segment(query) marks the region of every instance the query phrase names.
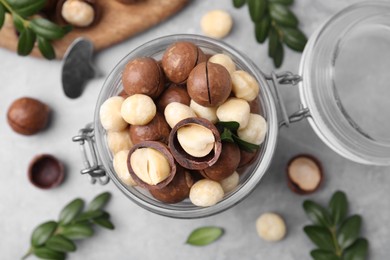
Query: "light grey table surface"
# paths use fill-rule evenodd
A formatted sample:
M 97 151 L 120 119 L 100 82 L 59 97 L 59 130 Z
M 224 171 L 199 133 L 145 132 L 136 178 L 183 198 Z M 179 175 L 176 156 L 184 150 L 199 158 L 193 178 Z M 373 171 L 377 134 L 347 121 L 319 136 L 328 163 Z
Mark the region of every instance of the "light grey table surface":
M 78 251 L 69 255 L 69 259 L 246 259 L 309 260 L 309 251 L 314 247 L 302 231 L 303 226 L 309 223 L 302 209 L 303 200 L 309 198 L 325 204 L 334 191 L 340 189 L 346 192 L 350 201 L 350 211 L 363 215 L 363 235 L 370 240 L 370 259 L 380 260 L 389 258 L 390 249 L 388 245 L 390 238 L 389 224 L 390 216 L 390 168 L 360 165 L 343 158 L 327 147 L 315 134 L 306 120 L 280 131 L 278 146 L 271 166 L 261 182 L 252 194 L 234 208 L 212 217 L 192 220 L 177 220 L 155 215 L 137 206 L 125 197 L 112 182 L 106 186 L 91 185 L 85 176 L 78 174 L 82 164 L 78 146 L 71 142 L 71 138 L 87 123 L 92 121 L 96 100 L 104 77 L 92 80 L 80 98 L 71 101 L 63 95 L 60 82 L 61 63 L 57 61 L 50 62 L 33 58 L 23 58 L 1 48 L 0 53 L 0 121 L 0 160 L 2 168 L 0 175 L 0 259 L 19 259 L 29 246 L 30 234 L 37 224 L 50 219 L 56 219 L 62 206 L 76 196 L 89 200 L 101 191 L 109 191 L 114 195 L 108 209 L 117 228 L 113 231 L 98 229 L 93 238 L 77 243 Z M 97 66 L 105 76 L 121 58 L 137 46 L 156 37 L 178 33 L 190 33 L 201 34 L 199 22 L 203 14 L 212 9 L 224 9 L 230 12 L 235 22 L 233 32 L 224 40 L 249 56 L 266 73 L 274 69 L 267 55 L 267 47 L 259 45 L 255 42 L 252 23 L 249 19 L 246 8 L 234 9 L 230 0 L 209 1 L 199 0 L 191 2 L 187 8 L 169 20 L 137 36 L 98 54 L 95 59 Z M 54 112 L 50 129 L 33 137 L 25 137 L 12 132 L 6 121 L 6 112 L 11 102 L 21 96 L 36 97 L 50 105 Z M 323 163 L 325 171 L 325 182 L 319 191 L 309 196 L 298 196 L 287 188 L 285 176 L 286 163 L 293 156 L 300 153 L 309 153 L 318 157 Z M 28 182 L 26 171 L 30 159 L 40 153 L 52 153 L 65 163 L 67 174 L 65 182 L 59 187 L 48 191 L 37 189 Z M 296 0 L 293 9 L 301 21 L 301 27 L 308 36 L 327 19 L 356 0 Z M 266 242 L 257 237 L 254 220 L 262 213 L 268 211 L 280 213 L 286 220 L 288 233 L 285 239 L 277 243 Z M 193 229 L 206 225 L 215 225 L 223 227 L 226 233 L 218 242 L 203 248 L 189 246 L 184 243 L 188 235 Z M 281 69 L 297 72 L 301 55 L 286 49 L 285 62 Z M 283 91 L 288 110 L 293 112 L 298 106 L 298 89 L 291 88 Z

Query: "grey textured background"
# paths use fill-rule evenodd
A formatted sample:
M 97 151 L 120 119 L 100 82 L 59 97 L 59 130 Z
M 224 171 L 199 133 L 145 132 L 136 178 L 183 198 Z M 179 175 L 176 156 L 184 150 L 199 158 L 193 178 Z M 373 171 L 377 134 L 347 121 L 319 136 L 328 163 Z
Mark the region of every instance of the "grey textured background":
M 140 208 L 124 197 L 112 183 L 106 186 L 90 185 L 86 178 L 78 174 L 82 164 L 77 145 L 70 140 L 84 125 L 92 120 L 96 99 L 104 78 L 93 79 L 80 99 L 70 100 L 63 95 L 60 83 L 60 62 L 17 57 L 14 53 L 0 49 L 0 137 L 0 161 L 2 165 L 0 183 L 0 259 L 18 259 L 28 248 L 31 231 L 38 224 L 49 219 L 55 219 L 62 206 L 76 196 L 89 200 L 95 195 L 103 191 L 111 191 L 114 197 L 108 207 L 117 228 L 113 231 L 98 229 L 95 237 L 79 243 L 77 252 L 69 255 L 69 259 L 246 259 L 263 259 L 296 260 L 309 259 L 308 253 L 314 247 L 301 230 L 309 222 L 302 211 L 302 201 L 308 197 L 324 204 L 335 190 L 342 189 L 347 193 L 351 206 L 351 212 L 363 214 L 363 235 L 370 240 L 370 259 L 388 259 L 390 234 L 389 230 L 390 210 L 390 168 L 359 165 L 343 158 L 324 145 L 314 133 L 307 122 L 301 122 L 280 131 L 278 147 L 271 167 L 256 190 L 244 201 L 230 210 L 209 218 L 193 220 L 178 220 L 154 215 Z M 246 8 L 237 10 L 233 8 L 230 0 L 208 1 L 193 1 L 186 9 L 171 19 L 148 31 L 96 55 L 96 65 L 106 75 L 121 58 L 135 47 L 156 37 L 176 33 L 201 33 L 199 22 L 202 15 L 212 9 L 226 9 L 231 13 L 235 21 L 233 32 L 224 40 L 251 57 L 256 64 L 266 72 L 270 72 L 273 68 L 271 61 L 267 56 L 267 47 L 258 45 L 254 39 L 252 23 L 249 19 Z M 36 136 L 26 137 L 15 134 L 6 123 L 6 111 L 12 100 L 22 96 L 36 97 L 49 104 L 54 112 L 50 129 Z M 325 171 L 325 183 L 318 192 L 309 196 L 297 196 L 287 188 L 284 172 L 287 160 L 298 153 L 309 153 L 318 157 L 323 163 Z M 37 189 L 28 182 L 26 171 L 30 158 L 39 153 L 53 153 L 66 164 L 67 174 L 66 181 L 58 188 L 47 191 Z M 358 1 L 354 0 L 296 0 L 293 9 L 301 21 L 301 27 L 308 36 L 324 21 L 343 8 Z M 263 242 L 256 234 L 255 221 L 260 214 L 267 211 L 274 211 L 284 216 L 288 229 L 288 235 L 283 241 L 276 243 Z M 217 225 L 225 228 L 226 233 L 218 242 L 203 248 L 192 247 L 184 244 L 187 236 L 193 229 L 205 225 Z M 282 69 L 297 72 L 301 55 L 286 49 L 286 58 Z M 290 112 L 298 107 L 298 90 L 291 88 L 282 91 Z

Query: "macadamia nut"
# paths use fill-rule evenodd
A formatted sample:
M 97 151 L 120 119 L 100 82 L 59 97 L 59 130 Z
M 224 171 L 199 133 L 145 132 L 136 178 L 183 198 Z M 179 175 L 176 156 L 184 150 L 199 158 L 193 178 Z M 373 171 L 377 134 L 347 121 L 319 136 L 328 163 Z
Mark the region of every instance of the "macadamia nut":
M 238 129 L 237 133 L 240 139 L 241 139 L 247 142 L 259 145 L 264 141 L 266 133 L 267 133 L 267 123 L 265 119 L 260 115 L 256 114 L 250 114 L 248 124 L 245 128 Z
M 237 98 L 229 98 L 228 100 L 217 109 L 217 116 L 220 121 L 224 121 L 226 122 L 230 121 L 234 121 L 239 123 L 239 129 L 245 128 L 248 124 L 250 112 L 250 107 L 247 101 Z
M 227 55 L 223 54 L 214 54 L 208 61 L 210 62 L 219 64 L 223 66 L 227 69 L 230 74 L 234 72 L 236 70 L 236 66 L 232 59 Z
M 76 0 L 68 0 L 63 3 L 63 4 L 61 12 L 62 17 L 68 22 L 73 25 L 81 27 L 86 27 L 93 23 L 95 17 L 95 13 L 94 9 L 91 5 L 84 1 Z
M 203 33 L 207 36 L 219 39 L 223 38 L 228 35 L 231 30 L 233 24 L 233 20 L 229 13 L 225 11 L 221 10 L 214 10 L 207 13 L 202 17 L 201 22 L 201 26 Z
M 129 150 L 122 150 L 115 154 L 113 161 L 113 166 L 116 173 L 120 180 L 127 185 L 131 186 L 135 186 L 136 184 L 132 178 L 129 172 L 127 165 L 127 159 L 129 152 Z
M 226 193 L 227 193 L 234 190 L 238 185 L 239 183 L 239 174 L 235 171 L 233 174 L 226 178 L 221 181 L 220 182 L 222 188 L 225 194 Z
M 197 206 L 204 207 L 212 206 L 219 202 L 223 198 L 224 194 L 224 192 L 221 186 L 218 182 L 206 179 L 203 179 L 198 181 L 191 187 L 189 197 L 192 203 Z
M 211 130 L 207 128 L 197 124 L 188 124 L 178 129 L 177 133 L 177 137 L 180 144 L 184 151 L 191 155 L 195 157 L 203 157 L 210 153 L 213 149 L 215 144 L 215 139 L 214 135 Z
M 259 94 L 259 92 L 260 88 L 258 83 L 255 78 L 245 71 L 239 70 L 237 71 L 236 71 L 231 74 L 232 84 L 232 90 L 236 97 L 239 98 L 245 99 L 247 101 L 253 101 Z
M 194 111 L 188 106 L 177 102 L 172 102 L 167 105 L 164 111 L 164 115 L 167 122 L 172 129 L 179 121 L 180 121 L 184 119 L 192 117 L 196 117 L 196 115 Z
M 152 148 L 141 148 L 136 150 L 131 154 L 130 161 L 131 166 L 137 176 L 144 182 L 150 185 L 155 185 L 165 180 L 169 175 L 171 171 L 169 162 L 162 153 Z
M 216 110 L 218 110 L 214 107 L 205 107 L 200 105 L 193 100 L 191 100 L 190 103 L 190 107 L 195 113 L 198 117 L 207 119 L 208 120 L 214 124 L 218 121 L 218 119 L 216 114 Z
M 131 139 L 130 139 L 128 130 L 126 129 L 122 131 L 109 131 L 107 134 L 107 142 L 110 150 L 114 155 L 120 151 L 125 150 L 129 150 L 133 145 Z
M 132 125 L 145 125 L 149 123 L 153 119 L 156 114 L 156 106 L 153 101 L 149 96 L 142 94 L 136 94 L 128 97 L 123 103 L 121 109 L 121 115 L 125 121 Z
M 267 241 L 278 241 L 282 239 L 285 235 L 286 233 L 286 226 L 284 221 L 281 216 L 278 215 L 274 213 L 264 213 L 257 219 L 256 223 L 256 227 L 258 235 L 262 238 Z
M 117 96 L 108 99 L 101 105 L 100 110 L 100 121 L 103 127 L 104 128 L 109 131 L 120 131 L 127 127 L 128 123 L 122 118 L 121 113 L 121 109 L 124 99 L 124 98 Z

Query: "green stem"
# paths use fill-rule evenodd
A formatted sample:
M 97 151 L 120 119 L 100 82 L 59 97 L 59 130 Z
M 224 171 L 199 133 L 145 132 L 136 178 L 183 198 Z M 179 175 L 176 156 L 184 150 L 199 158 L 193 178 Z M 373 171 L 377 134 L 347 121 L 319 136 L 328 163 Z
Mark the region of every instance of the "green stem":
M 339 245 L 337 241 L 336 232 L 336 227 L 334 226 L 330 228 L 330 233 L 331 231 L 333 241 L 335 248 L 335 253 L 336 255 L 341 257 L 342 255 L 342 250 Z
M 18 17 L 21 21 L 22 19 L 24 27 L 27 27 L 29 25 L 29 21 L 26 20 L 17 13 L 16 12 L 12 7 L 7 1 L 8 0 L 0 0 L 0 3 L 3 4 L 3 5 L 12 15 Z
M 21 260 L 26 259 L 33 253 L 33 249 L 34 248 L 30 247 L 26 254 L 21 258 L 23 259 Z M 1 1 L 3 0 L 0 0 Z

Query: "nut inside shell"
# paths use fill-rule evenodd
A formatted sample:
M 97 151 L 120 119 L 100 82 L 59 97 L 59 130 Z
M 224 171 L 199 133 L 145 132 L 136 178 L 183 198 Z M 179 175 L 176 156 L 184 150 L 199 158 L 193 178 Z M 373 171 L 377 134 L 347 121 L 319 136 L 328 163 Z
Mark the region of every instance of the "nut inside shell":
M 85 28 L 89 28 L 96 25 L 100 20 L 102 16 L 102 9 L 99 5 L 96 0 L 58 0 L 56 7 L 55 17 L 53 18 L 55 22 L 61 25 L 71 24 L 72 25 L 80 29 Z M 93 11 L 93 18 L 92 22 L 85 24 L 77 24 L 67 21 L 63 16 L 63 7 L 66 2 L 70 3 L 71 2 L 80 2 L 89 6 L 92 7 Z M 80 10 L 75 10 L 73 11 L 75 15 L 80 15 Z
M 168 144 L 172 154 L 176 161 L 182 166 L 187 169 L 196 170 L 201 170 L 206 168 L 214 164 L 218 159 L 221 153 L 222 147 L 220 135 L 216 127 L 209 121 L 205 119 L 201 118 L 191 117 L 182 120 L 175 125 L 170 134 Z M 194 124 L 210 129 L 214 137 L 214 144 L 212 150 L 206 155 L 202 157 L 196 157 L 191 155 L 186 152 L 180 144 L 178 138 L 178 130 L 183 127 Z

